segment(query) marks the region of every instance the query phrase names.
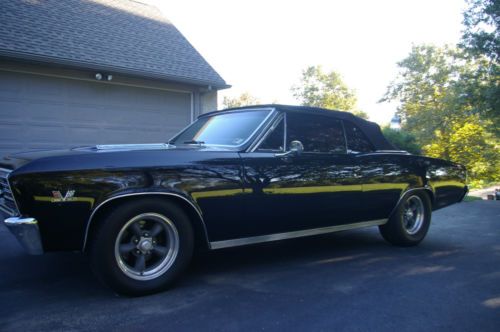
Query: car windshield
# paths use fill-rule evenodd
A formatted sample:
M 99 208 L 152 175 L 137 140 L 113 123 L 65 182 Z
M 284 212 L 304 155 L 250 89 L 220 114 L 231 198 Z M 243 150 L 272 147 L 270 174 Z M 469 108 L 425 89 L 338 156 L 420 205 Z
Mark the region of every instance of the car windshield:
M 174 145 L 189 144 L 199 144 L 233 146 L 234 147 L 239 146 L 247 142 L 255 131 L 259 128 L 271 111 L 269 110 L 259 110 L 257 111 L 240 111 L 229 113 L 222 113 L 200 118 L 177 136 L 172 139 L 169 143 Z

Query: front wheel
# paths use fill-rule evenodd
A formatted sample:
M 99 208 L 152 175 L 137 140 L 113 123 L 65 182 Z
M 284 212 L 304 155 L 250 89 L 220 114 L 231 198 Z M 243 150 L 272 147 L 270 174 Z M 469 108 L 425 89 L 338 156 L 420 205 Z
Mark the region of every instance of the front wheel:
M 429 228 L 431 220 L 431 205 L 429 197 L 426 193 L 422 192 L 411 193 L 404 196 L 397 208 L 386 224 L 379 226 L 379 229 L 383 238 L 392 244 L 400 246 L 414 246 L 420 243 L 425 237 Z
M 100 222 L 91 243 L 89 252 L 92 269 L 101 280 L 119 293 L 134 296 L 150 294 L 165 289 L 175 280 L 186 267 L 191 259 L 193 251 L 193 231 L 188 218 L 182 209 L 171 202 L 150 198 L 142 199 L 119 206 Z

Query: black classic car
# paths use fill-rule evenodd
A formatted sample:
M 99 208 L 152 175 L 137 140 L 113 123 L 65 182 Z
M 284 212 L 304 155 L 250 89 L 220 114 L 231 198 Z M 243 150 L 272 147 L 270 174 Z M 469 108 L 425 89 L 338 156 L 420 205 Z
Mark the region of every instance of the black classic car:
M 265 105 L 232 109 L 205 114 L 165 144 L 111 145 L 80 147 L 62 151 L 42 151 L 14 154 L 0 161 L 1 210 L 7 215 L 4 222 L 30 254 L 54 251 L 81 251 L 89 254 L 91 266 L 99 278 L 119 293 L 139 295 L 155 292 L 168 287 L 187 266 L 196 248 L 216 249 L 373 226 L 378 226 L 383 237 L 393 245 L 412 246 L 423 240 L 429 228 L 432 211 L 461 201 L 467 192 L 465 167 L 447 161 L 419 156 L 396 150 L 383 136 L 378 125 L 348 113 L 315 108 L 277 105 Z

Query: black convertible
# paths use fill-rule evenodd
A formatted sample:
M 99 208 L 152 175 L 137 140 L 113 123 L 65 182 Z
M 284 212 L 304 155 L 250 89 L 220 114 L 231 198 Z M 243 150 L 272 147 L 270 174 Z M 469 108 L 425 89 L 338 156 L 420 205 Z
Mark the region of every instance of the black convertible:
M 264 105 L 213 112 L 203 115 L 165 144 L 103 145 L 60 151 L 39 151 L 12 155 L 0 161 L 0 208 L 7 216 L 4 222 L 30 254 L 52 251 L 82 251 L 88 253 L 93 270 L 106 283 L 118 292 L 133 295 L 147 294 L 166 288 L 187 266 L 196 247 L 216 249 L 325 233 L 377 225 L 383 237 L 393 245 L 412 246 L 422 241 L 429 229 L 432 211 L 461 201 L 467 192 L 465 167 L 450 162 L 414 155 L 394 149 L 383 136 L 378 125 L 347 113 L 314 108 L 277 105 Z

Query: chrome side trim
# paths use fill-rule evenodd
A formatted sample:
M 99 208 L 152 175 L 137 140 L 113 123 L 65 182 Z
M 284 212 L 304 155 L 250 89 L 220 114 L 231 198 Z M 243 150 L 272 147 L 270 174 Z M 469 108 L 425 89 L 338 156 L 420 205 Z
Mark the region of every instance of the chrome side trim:
M 408 152 L 403 150 L 376 150 L 376 151 L 365 153 L 363 153 L 357 154 L 362 156 L 379 155 L 383 155 L 387 154 L 392 155 L 392 154 L 403 155 L 410 155 L 412 154 Z
M 360 228 L 385 224 L 389 220 L 385 219 L 380 219 L 376 220 L 362 222 L 342 225 L 340 225 L 311 229 L 289 232 L 271 234 L 267 235 L 242 238 L 220 241 L 210 242 L 210 249 L 217 249 L 240 246 L 259 243 L 275 241 L 315 235 L 335 232 Z
M 404 154 L 411 154 L 407 151 L 405 150 L 376 150 L 375 153 L 387 153 L 391 154 L 389 153 Z
M 43 254 L 43 248 L 40 234 L 37 220 L 33 218 L 26 218 L 13 217 L 3 220 L 8 229 L 12 232 L 23 247 L 29 254 L 34 255 L 38 255 Z
M 205 234 L 206 242 L 209 244 L 207 229 L 200 210 L 190 201 L 185 197 L 179 194 L 172 193 L 156 192 L 141 192 L 139 193 L 132 193 L 115 196 L 107 199 L 100 203 L 93 211 L 88 219 L 84 237 L 84 243 L 83 241 L 82 251 L 85 251 L 87 243 L 90 226 L 94 216 L 99 209 L 107 203 L 113 200 L 126 197 L 146 195 L 160 195 L 173 196 L 182 199 L 191 205 L 196 212 L 200 218 L 203 228 Z

